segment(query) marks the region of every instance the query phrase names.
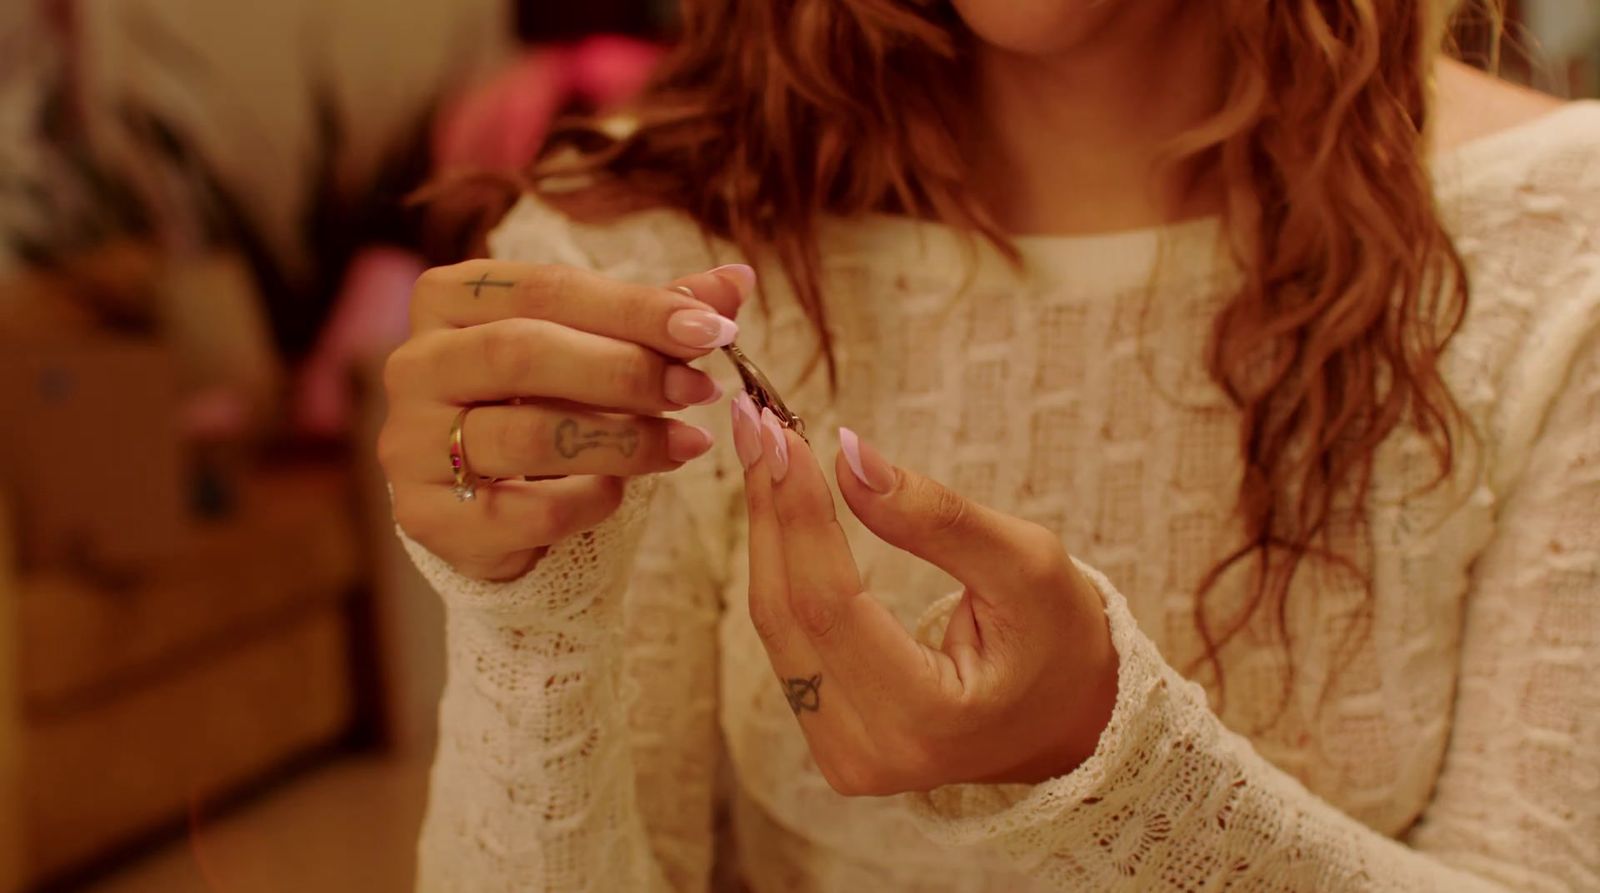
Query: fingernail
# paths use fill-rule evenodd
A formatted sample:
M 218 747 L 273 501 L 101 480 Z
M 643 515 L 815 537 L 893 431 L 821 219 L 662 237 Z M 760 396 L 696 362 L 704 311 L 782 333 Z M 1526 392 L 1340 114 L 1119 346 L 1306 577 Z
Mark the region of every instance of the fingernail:
M 663 387 L 664 395 L 668 401 L 682 405 L 704 405 L 712 403 L 721 398 L 723 391 L 722 386 L 709 376 L 687 366 L 674 365 L 667 368 L 664 378 Z
M 670 315 L 667 326 L 669 335 L 682 345 L 692 348 L 716 348 L 732 343 L 737 335 L 738 327 L 733 321 L 709 311 L 696 309 L 685 309 Z
M 775 482 L 782 481 L 788 471 L 788 449 L 783 426 L 769 408 L 763 407 L 760 416 L 762 430 L 766 433 L 763 438 L 766 458 L 771 472 L 772 478 Z
M 709 271 L 714 274 L 723 274 L 735 281 L 739 291 L 741 302 L 747 301 L 754 295 L 757 285 L 757 276 L 755 271 L 751 266 L 740 263 L 722 265 Z
M 888 493 L 893 488 L 894 474 L 892 466 L 873 448 L 861 440 L 855 432 L 847 427 L 841 427 L 838 432 L 841 449 L 848 465 L 854 475 L 863 485 L 880 494 Z
M 760 459 L 762 447 L 760 441 L 759 427 L 760 423 L 753 402 L 747 393 L 741 391 L 730 403 L 733 420 L 733 436 L 736 452 L 743 467 L 748 470 Z
M 712 434 L 707 430 L 688 423 L 675 421 L 669 424 L 666 435 L 666 452 L 669 459 L 676 462 L 686 462 L 703 454 L 712 446 Z

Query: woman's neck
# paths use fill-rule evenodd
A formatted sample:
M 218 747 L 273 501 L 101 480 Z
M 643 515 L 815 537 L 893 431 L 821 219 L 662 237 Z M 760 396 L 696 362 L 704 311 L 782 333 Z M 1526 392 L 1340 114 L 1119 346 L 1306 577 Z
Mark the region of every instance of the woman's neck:
M 968 136 L 975 186 L 1002 227 L 1013 234 L 1084 234 L 1146 227 L 1207 214 L 1216 210 L 1220 188 L 1196 169 L 1159 171 L 1161 152 L 1173 138 L 1209 117 L 1222 103 L 1225 67 L 1208 3 L 1191 2 L 1136 4 L 1082 46 L 1048 57 L 1021 55 L 982 45 L 975 55 L 976 129 Z

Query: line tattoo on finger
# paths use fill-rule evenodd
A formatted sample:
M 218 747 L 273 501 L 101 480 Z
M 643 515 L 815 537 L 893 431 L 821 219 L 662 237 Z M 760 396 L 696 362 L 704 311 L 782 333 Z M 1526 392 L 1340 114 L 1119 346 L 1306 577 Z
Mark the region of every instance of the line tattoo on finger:
M 816 674 L 809 677 L 792 677 L 784 680 L 785 696 L 793 712 L 797 715 L 802 711 L 817 712 L 820 708 L 820 687 L 822 683 L 822 674 Z
M 484 273 L 479 279 L 466 281 L 462 284 L 473 287 L 473 298 L 480 298 L 483 288 L 513 288 L 517 282 L 506 280 L 491 280 L 488 273 Z
M 572 459 L 589 449 L 606 448 L 615 448 L 625 457 L 631 457 L 636 451 L 639 441 L 639 433 L 635 427 L 626 427 L 617 432 L 601 429 L 583 430 L 576 419 L 566 418 L 556 428 L 554 443 L 557 451 L 562 457 Z

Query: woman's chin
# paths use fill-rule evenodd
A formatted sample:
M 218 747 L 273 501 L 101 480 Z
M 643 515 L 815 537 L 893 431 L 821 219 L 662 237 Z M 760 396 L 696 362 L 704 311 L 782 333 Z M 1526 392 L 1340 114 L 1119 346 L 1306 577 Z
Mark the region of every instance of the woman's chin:
M 978 39 L 1001 50 L 1024 55 L 1046 55 L 1069 50 L 1091 39 L 1129 3 L 1141 0 L 954 0 L 954 5 L 962 19 Z

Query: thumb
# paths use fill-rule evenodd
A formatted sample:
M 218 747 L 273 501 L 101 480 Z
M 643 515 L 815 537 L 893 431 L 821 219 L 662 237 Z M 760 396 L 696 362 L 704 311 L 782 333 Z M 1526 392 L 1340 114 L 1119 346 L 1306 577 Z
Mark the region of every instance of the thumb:
M 930 562 L 973 590 L 1009 589 L 1019 570 L 1026 572 L 1034 526 L 975 503 L 923 475 L 894 466 L 848 428 L 839 429 L 841 449 L 836 462 L 836 478 L 847 505 L 869 530 L 886 542 Z

